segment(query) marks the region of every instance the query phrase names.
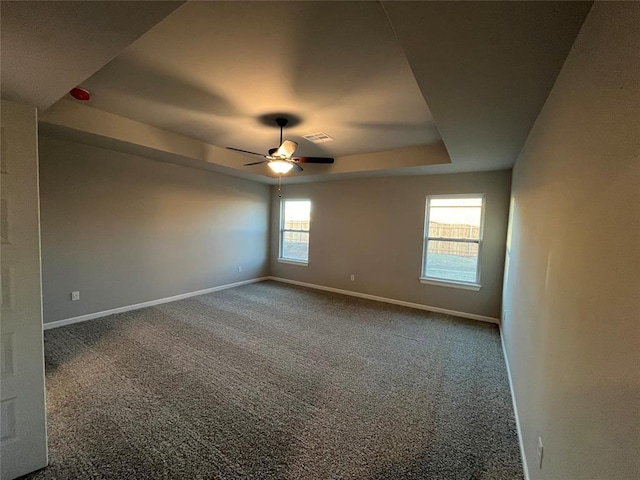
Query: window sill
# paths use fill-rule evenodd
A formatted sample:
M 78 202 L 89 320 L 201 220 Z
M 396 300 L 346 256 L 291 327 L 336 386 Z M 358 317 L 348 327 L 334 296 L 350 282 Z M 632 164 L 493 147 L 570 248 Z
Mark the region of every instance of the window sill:
M 279 258 L 276 260 L 280 263 L 295 265 L 302 266 L 308 266 L 308 262 L 301 261 L 288 259 L 284 258 Z
M 461 289 L 475 291 L 479 291 L 481 288 L 481 284 L 458 282 L 439 279 L 435 279 L 424 277 L 420 277 L 420 283 L 425 284 L 433 285 L 442 286 Z

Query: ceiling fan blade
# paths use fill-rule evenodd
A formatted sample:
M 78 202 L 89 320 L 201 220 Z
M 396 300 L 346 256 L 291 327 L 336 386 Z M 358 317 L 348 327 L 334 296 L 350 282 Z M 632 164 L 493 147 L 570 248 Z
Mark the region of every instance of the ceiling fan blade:
M 225 147 L 225 148 L 236 151 L 240 152 L 254 155 L 263 156 L 264 158 L 264 155 L 259 153 L 249 151 L 236 148 L 232 147 Z
M 261 161 L 255 162 L 244 164 L 244 166 L 251 166 L 266 163 L 270 162 L 268 160 L 265 160 Z
M 299 165 L 296 163 L 294 163 L 293 166 L 293 170 L 297 171 L 298 172 L 299 172 L 303 171 L 303 168 Z
M 298 145 L 296 142 L 289 140 L 284 140 L 277 150 L 273 155 L 274 156 L 282 158 L 287 158 L 288 160 L 292 156 L 296 149 Z
M 327 164 L 331 164 L 335 163 L 333 158 L 325 157 L 295 157 L 291 159 L 298 163 L 306 163 Z

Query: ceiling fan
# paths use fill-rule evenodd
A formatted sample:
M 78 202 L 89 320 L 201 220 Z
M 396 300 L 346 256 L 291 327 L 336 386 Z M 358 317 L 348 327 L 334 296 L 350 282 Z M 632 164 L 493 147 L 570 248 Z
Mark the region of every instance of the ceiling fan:
M 270 148 L 267 155 L 231 147 L 225 147 L 228 149 L 253 155 L 257 155 L 265 158 L 265 160 L 245 164 L 244 166 L 249 166 L 267 163 L 271 170 L 280 175 L 288 173 L 292 169 L 299 171 L 304 170 L 298 163 L 306 163 L 329 164 L 334 163 L 334 159 L 326 157 L 294 157 L 293 155 L 298 145 L 296 142 L 289 140 L 283 140 L 283 129 L 288 123 L 288 119 L 279 117 L 275 119 L 276 124 L 280 127 L 280 144 L 278 148 Z

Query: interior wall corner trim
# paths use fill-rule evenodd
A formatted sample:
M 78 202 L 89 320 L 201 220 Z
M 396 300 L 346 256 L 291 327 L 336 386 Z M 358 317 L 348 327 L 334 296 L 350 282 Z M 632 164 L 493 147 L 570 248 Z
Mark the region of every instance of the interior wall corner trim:
M 321 290 L 377 301 L 422 310 L 447 314 L 459 317 L 471 319 L 496 324 L 500 324 L 500 320 L 497 318 L 452 310 L 421 304 L 399 300 L 384 297 L 331 287 L 292 280 L 280 277 L 271 276 L 266 279 Z
M 90 320 L 115 314 L 139 309 L 171 302 L 192 297 L 232 288 L 248 284 L 264 281 L 269 279 L 269 277 L 259 277 L 252 279 L 218 286 L 210 288 L 163 298 L 140 303 L 116 308 L 112 309 L 59 320 L 51 322 L 43 323 L 43 329 L 47 330 L 67 325 Z
M 505 362 L 509 386 L 511 395 L 514 414 L 519 445 L 523 469 L 524 477 L 525 480 L 530 480 L 529 471 L 524 447 L 523 438 L 515 393 L 512 378 L 509 362 L 504 342 L 504 338 L 501 326 L 500 329 L 500 336 L 502 349 Z

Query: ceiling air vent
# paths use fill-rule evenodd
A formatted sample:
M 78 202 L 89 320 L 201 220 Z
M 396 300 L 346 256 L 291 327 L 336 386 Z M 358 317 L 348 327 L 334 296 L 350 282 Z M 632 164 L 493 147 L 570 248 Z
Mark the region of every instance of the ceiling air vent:
M 302 137 L 309 141 L 316 144 L 330 142 L 335 140 L 332 137 L 327 134 L 323 132 L 319 132 L 311 134 L 305 135 Z

